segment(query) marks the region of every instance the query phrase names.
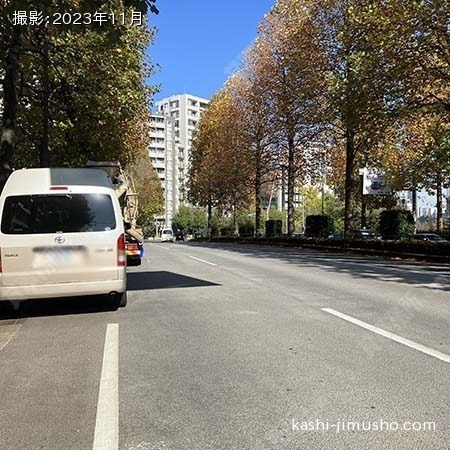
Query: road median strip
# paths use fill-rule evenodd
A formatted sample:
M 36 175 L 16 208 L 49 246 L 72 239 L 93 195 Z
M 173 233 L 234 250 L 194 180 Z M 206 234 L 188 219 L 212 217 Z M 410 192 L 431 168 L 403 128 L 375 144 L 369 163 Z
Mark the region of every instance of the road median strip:
M 216 244 L 238 244 L 260 246 L 268 246 L 282 248 L 303 249 L 341 254 L 352 254 L 388 258 L 393 258 L 406 260 L 423 261 L 445 264 L 450 264 L 450 244 L 439 247 L 444 253 L 440 254 L 426 253 L 421 253 L 416 250 L 419 248 L 430 250 L 432 247 L 420 244 L 415 247 L 415 251 L 405 251 L 400 241 L 395 242 L 373 241 L 333 241 L 306 239 L 282 238 L 225 238 L 213 238 L 209 240 L 199 240 L 199 242 L 208 242 Z

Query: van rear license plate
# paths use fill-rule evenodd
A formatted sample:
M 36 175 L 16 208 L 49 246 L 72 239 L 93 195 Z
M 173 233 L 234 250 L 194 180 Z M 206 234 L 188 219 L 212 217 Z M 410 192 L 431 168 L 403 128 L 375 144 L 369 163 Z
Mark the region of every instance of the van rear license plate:
M 78 249 L 76 250 L 71 248 L 67 249 L 56 249 L 50 248 L 46 250 L 40 249 L 34 255 L 34 268 L 40 268 L 55 269 L 62 267 L 82 265 L 84 262 L 84 252 Z

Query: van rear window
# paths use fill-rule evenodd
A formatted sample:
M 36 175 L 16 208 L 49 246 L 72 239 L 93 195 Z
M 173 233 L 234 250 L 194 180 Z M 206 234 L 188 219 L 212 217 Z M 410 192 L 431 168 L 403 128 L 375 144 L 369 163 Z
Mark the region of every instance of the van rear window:
M 57 195 L 31 195 L 11 196 L 6 198 L 2 216 L 1 228 L 2 234 L 49 234 L 59 232 L 90 232 L 107 231 L 117 228 L 112 200 L 108 194 L 59 194 Z

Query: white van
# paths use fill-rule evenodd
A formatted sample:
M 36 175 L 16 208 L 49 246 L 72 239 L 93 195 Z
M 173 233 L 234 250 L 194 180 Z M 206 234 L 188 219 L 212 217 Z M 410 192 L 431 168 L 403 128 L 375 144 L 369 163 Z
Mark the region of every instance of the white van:
M 124 227 L 120 206 L 113 189 L 111 182 L 104 171 L 95 169 L 43 169 L 24 169 L 13 172 L 8 179 L 0 197 L 1 224 L 0 229 L 0 300 L 22 300 L 32 298 L 51 298 L 109 294 L 117 307 L 126 306 L 126 263 Z
M 173 230 L 170 228 L 166 228 L 162 230 L 161 237 L 161 242 L 173 242 L 174 238 L 173 234 Z

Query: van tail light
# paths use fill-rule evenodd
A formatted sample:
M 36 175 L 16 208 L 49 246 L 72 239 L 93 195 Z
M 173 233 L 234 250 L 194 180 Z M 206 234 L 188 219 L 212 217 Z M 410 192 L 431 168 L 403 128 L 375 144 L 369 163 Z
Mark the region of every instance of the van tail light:
M 117 257 L 117 265 L 120 267 L 126 266 L 126 252 L 125 235 L 121 234 L 118 239 L 117 244 L 117 252 L 118 250 Z

